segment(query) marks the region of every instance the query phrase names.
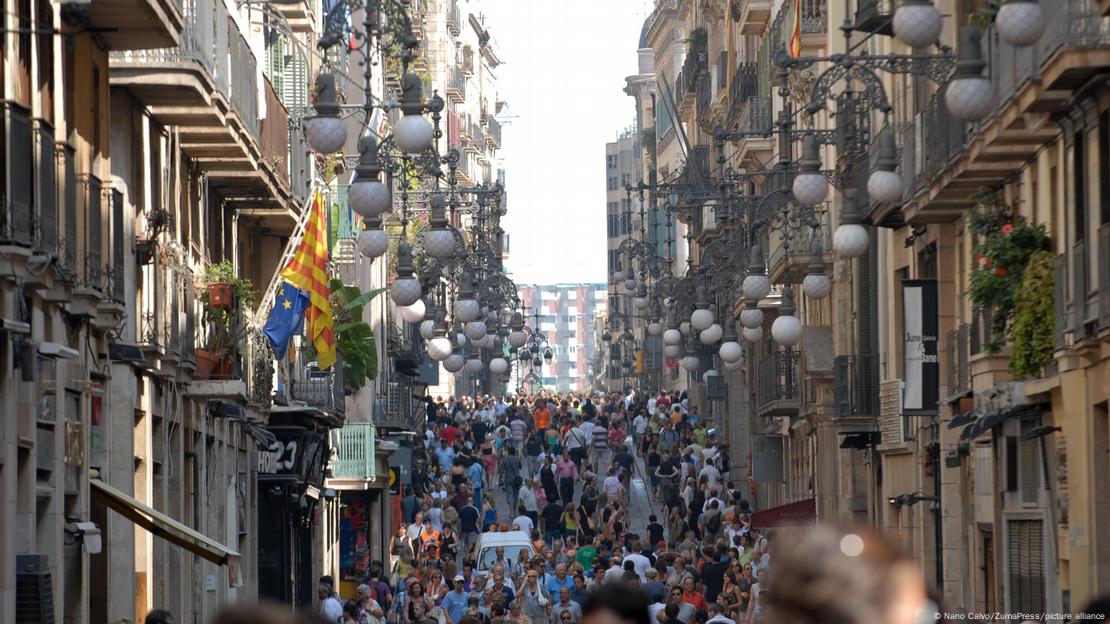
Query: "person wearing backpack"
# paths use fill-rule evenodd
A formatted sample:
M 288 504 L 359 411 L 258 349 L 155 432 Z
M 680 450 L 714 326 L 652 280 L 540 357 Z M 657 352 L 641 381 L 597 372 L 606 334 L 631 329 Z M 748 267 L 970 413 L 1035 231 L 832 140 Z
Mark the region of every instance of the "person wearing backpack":
M 382 566 L 377 562 L 373 562 L 370 566 L 366 583 L 370 589 L 370 597 L 377 601 L 383 610 L 388 612 L 393 602 L 393 597 L 389 585 L 381 578 L 382 572 Z
M 702 539 L 703 543 L 710 544 L 714 543 L 722 528 L 722 517 L 718 502 L 715 500 L 710 501 L 709 507 L 701 516 L 700 521 L 702 532 Z

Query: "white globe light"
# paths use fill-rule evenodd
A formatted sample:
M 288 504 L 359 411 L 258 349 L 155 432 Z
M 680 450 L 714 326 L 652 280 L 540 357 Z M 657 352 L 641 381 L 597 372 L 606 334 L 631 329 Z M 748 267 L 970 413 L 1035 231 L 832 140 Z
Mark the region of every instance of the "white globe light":
M 718 324 L 714 323 L 700 332 L 699 337 L 700 342 L 705 345 L 710 345 L 715 343 L 721 339 L 723 335 L 723 328 Z
M 892 171 L 876 170 L 870 174 L 867 185 L 868 194 L 871 200 L 883 204 L 887 204 L 902 201 L 902 177 L 897 173 Z
M 478 302 L 473 299 L 461 299 L 456 302 L 453 310 L 455 320 L 464 323 L 468 323 L 476 320 L 479 316 L 481 311 Z
M 430 319 L 421 322 L 419 328 L 420 335 L 425 340 L 430 340 L 434 335 L 434 321 Z
M 364 257 L 375 258 L 382 256 L 387 251 L 389 242 L 388 233 L 382 229 L 374 228 L 363 230 L 359 233 L 358 241 L 358 245 L 360 252 Z
M 500 357 L 491 359 L 489 366 L 491 371 L 496 374 L 503 374 L 507 372 L 509 368 L 509 365 L 506 359 Z
M 613 273 L 613 281 L 618 283 L 624 281 L 626 276 L 624 270 L 620 270 Z
M 305 128 L 305 138 L 311 148 L 316 152 L 322 154 L 330 154 L 341 150 L 346 142 L 346 131 L 345 124 L 338 117 L 324 115 L 313 117 L 307 120 Z
M 430 358 L 435 361 L 444 361 L 453 354 L 453 348 L 450 339 L 444 336 L 439 336 L 433 338 L 427 342 L 427 351 Z
M 646 297 L 634 297 L 633 302 L 634 307 L 639 310 L 642 310 L 647 308 L 649 304 L 649 299 Z
M 750 274 L 743 279 L 742 286 L 742 294 L 748 299 L 760 300 L 768 296 L 772 290 L 772 286 L 767 276 L 760 274 Z
M 390 290 L 391 298 L 397 306 L 408 306 L 413 304 L 420 299 L 422 293 L 419 281 L 414 278 L 396 278 L 393 283 Z
M 508 337 L 508 342 L 512 347 L 519 348 L 525 344 L 527 340 L 527 335 L 522 331 L 511 331 Z
M 1046 30 L 1047 23 L 1043 9 L 1039 2 L 1032 0 L 1012 0 L 1000 6 L 995 17 L 995 22 L 999 36 L 1005 42 L 1016 47 L 1030 46 L 1037 42 Z
M 741 335 L 747 342 L 757 342 L 762 339 L 763 331 L 761 327 L 750 328 L 746 327 L 742 329 Z
M 663 341 L 665 345 L 677 345 L 681 342 L 682 336 L 681 332 L 677 329 L 670 328 L 665 330 L 663 333 Z
M 360 180 L 350 185 L 348 189 L 348 205 L 356 213 L 364 218 L 371 218 L 378 217 L 392 209 L 392 200 L 388 186 L 379 180 Z
M 423 115 L 411 114 L 401 116 L 394 129 L 394 136 L 397 146 L 404 152 L 408 154 L 419 154 L 430 148 L 434 137 L 434 130 L 432 125 Z
M 663 352 L 667 358 L 674 359 L 681 357 L 683 351 L 682 346 L 675 344 L 664 345 Z
M 828 193 L 828 182 L 824 175 L 820 173 L 803 173 L 795 177 L 792 187 L 792 192 L 796 201 L 803 205 L 810 206 L 815 205 L 826 200 Z
M 969 122 L 975 122 L 984 119 L 994 109 L 996 97 L 994 88 L 989 79 L 980 76 L 955 78 L 949 82 L 945 91 L 945 104 L 950 114 L 958 120 Z
M 680 324 L 679 330 L 683 336 L 689 336 L 691 328 L 690 322 L 687 321 Z
M 866 253 L 869 245 L 869 236 L 867 230 L 859 224 L 842 224 L 834 231 L 833 246 L 838 257 L 850 259 L 860 257 Z
M 477 358 L 471 358 L 467 360 L 465 366 L 466 370 L 471 373 L 475 373 L 480 372 L 483 368 L 483 363 L 481 359 Z
M 802 332 L 802 325 L 800 321 L 796 316 L 790 315 L 785 315 L 777 317 L 771 327 L 772 338 L 778 343 L 787 347 L 792 347 L 796 345 L 801 338 Z
M 443 365 L 446 370 L 451 373 L 456 373 L 462 370 L 466 363 L 466 358 L 464 355 L 457 353 L 453 353 L 443 361 Z
M 464 329 L 467 338 L 475 342 L 483 341 L 487 332 L 487 327 L 485 322 L 479 320 L 467 322 Z
M 696 331 L 704 331 L 712 325 L 714 324 L 714 315 L 712 310 L 700 308 L 692 311 L 690 324 Z
M 399 315 L 408 323 L 413 324 L 420 322 L 424 318 L 426 309 L 425 303 L 421 298 L 415 302 L 406 306 L 398 306 Z
M 740 360 L 743 356 L 743 348 L 737 341 L 728 341 L 721 344 L 718 353 L 722 360 L 727 363 L 731 363 Z
M 700 362 L 699 357 L 691 355 L 683 358 L 680 363 L 681 367 L 686 370 L 691 372 L 695 371 L 699 368 Z
M 654 336 L 660 336 L 664 331 L 664 327 L 662 323 L 657 321 L 653 321 L 648 323 L 647 327 L 647 331 L 649 335 Z
M 440 259 L 450 258 L 454 255 L 456 246 L 456 239 L 454 234 L 451 230 L 445 229 L 429 229 L 424 232 L 423 237 L 423 247 L 424 253 L 430 257 Z
M 943 24 L 941 12 L 930 2 L 909 2 L 900 5 L 895 12 L 893 19 L 893 28 L 895 36 L 901 41 L 912 48 L 920 48 L 929 46 L 937 42 L 941 32 Z
M 764 315 L 761 309 L 757 308 L 745 308 L 740 315 L 740 322 L 743 327 L 748 328 L 758 328 L 762 327 L 764 320 Z
M 830 278 L 826 275 L 822 274 L 807 275 L 803 280 L 802 289 L 806 297 L 816 300 L 822 299 L 829 295 L 832 286 Z
M 631 293 L 635 291 L 637 284 L 635 278 L 630 277 L 626 279 L 624 284 L 627 291 Z
M 725 365 L 726 370 L 733 371 L 738 370 L 742 368 L 744 364 L 742 358 L 732 362 L 726 362 Z

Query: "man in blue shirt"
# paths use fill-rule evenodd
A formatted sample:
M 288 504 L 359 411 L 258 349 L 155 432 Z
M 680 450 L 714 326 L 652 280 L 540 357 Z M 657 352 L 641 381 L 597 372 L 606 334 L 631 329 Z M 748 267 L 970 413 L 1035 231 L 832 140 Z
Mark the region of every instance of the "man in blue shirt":
M 446 440 L 441 440 L 441 446 L 434 451 L 437 458 L 437 462 L 441 470 L 446 473 L 449 473 L 454 463 L 456 454 L 453 448 L 449 447 Z
M 573 580 L 566 572 L 566 565 L 560 563 L 555 566 L 555 573 L 552 575 L 544 575 L 548 577 L 545 583 L 545 588 L 550 595 L 555 596 L 559 595 L 561 589 L 566 589 L 571 590 L 574 586 Z
M 442 600 L 440 606 L 446 614 L 452 624 L 458 624 L 465 613 L 467 608 L 469 594 L 463 590 L 465 580 L 462 574 L 454 576 L 454 589 L 446 594 Z
M 467 474 L 474 492 L 474 504 L 480 507 L 482 503 L 483 482 L 485 474 L 485 470 L 482 462 L 478 460 L 474 460 L 470 465 L 468 469 Z

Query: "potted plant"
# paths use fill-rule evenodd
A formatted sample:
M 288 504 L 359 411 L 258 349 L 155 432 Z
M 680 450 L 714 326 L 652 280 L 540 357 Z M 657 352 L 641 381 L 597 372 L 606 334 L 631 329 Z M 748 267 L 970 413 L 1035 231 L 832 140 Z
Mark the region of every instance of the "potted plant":
M 239 345 L 245 337 L 245 327 L 242 321 L 242 309 L 253 307 L 254 299 L 253 286 L 251 280 L 236 276 L 232 263 L 226 260 L 205 269 L 205 295 L 202 299 L 203 303 L 202 321 L 197 328 L 203 338 L 196 341 L 204 346 L 195 349 L 196 370 L 195 377 L 199 379 L 225 379 L 233 376 Z
M 377 347 L 373 331 L 369 324 L 362 320 L 364 315 L 364 306 L 387 289 L 383 288 L 363 293 L 356 287 L 344 285 L 341 280 L 332 279 L 329 285 L 333 312 L 335 317 L 336 348 L 342 356 L 343 378 L 346 386 L 345 390 L 348 394 L 363 387 L 366 382 L 377 377 L 378 371 Z

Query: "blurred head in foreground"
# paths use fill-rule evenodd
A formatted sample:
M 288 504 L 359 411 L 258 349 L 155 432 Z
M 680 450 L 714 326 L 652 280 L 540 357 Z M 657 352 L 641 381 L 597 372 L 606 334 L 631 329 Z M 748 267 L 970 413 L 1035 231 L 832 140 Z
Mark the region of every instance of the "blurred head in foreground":
M 893 544 L 866 529 L 838 530 L 827 525 L 783 532 L 777 541 L 768 581 L 767 603 L 771 619 L 780 624 L 918 624 L 932 622 L 936 607 L 928 598 L 925 582 L 917 568 Z

